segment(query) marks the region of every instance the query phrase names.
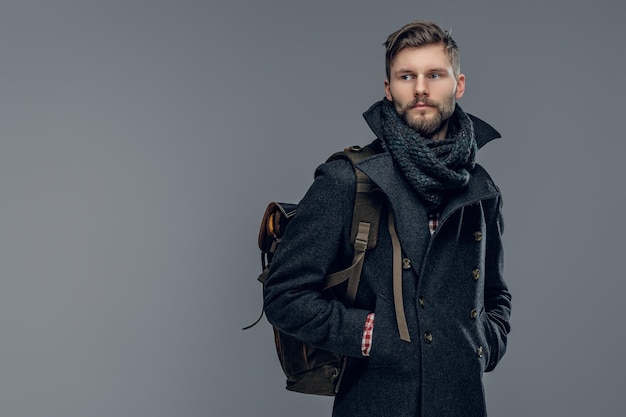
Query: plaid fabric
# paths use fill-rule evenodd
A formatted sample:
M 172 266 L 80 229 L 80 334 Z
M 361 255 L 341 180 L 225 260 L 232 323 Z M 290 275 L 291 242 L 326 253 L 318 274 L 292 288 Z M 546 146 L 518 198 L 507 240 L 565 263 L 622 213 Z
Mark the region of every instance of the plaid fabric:
M 371 348 L 372 343 L 372 338 L 374 319 L 374 313 L 369 313 L 366 319 L 366 322 L 364 328 L 362 339 L 362 352 L 363 356 L 369 356 Z
M 429 215 L 429 228 L 431 235 L 433 234 L 438 226 L 440 217 L 440 212 L 436 212 Z
M 369 356 L 372 344 L 372 337 L 375 313 L 369 313 L 367 317 L 366 322 L 364 328 L 362 339 L 362 352 L 363 356 Z M 429 215 L 429 229 L 431 236 L 435 231 L 439 224 L 440 216 L 440 212 L 436 212 Z

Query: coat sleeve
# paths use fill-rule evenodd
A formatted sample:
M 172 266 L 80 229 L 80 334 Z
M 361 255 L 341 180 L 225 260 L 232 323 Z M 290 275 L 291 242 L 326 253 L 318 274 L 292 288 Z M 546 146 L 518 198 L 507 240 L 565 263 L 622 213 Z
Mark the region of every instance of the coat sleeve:
M 366 320 L 369 311 L 355 308 L 348 308 L 339 301 L 321 293 L 326 277 L 338 265 L 345 265 L 345 258 L 351 260 L 350 248 L 346 242 L 350 232 L 356 182 L 353 169 L 348 161 L 338 160 L 323 165 L 318 168 L 314 182 L 298 206 L 296 214 L 287 227 L 283 238 L 274 256 L 264 290 L 264 309 L 269 322 L 280 330 L 314 346 L 345 355 L 361 357 L 361 341 Z
M 502 235 L 503 231 L 502 200 L 501 195 L 495 202 L 494 216 L 488 221 L 486 263 L 487 272 L 485 284 L 485 308 L 492 332 L 492 341 L 491 352 L 486 372 L 492 371 L 505 353 L 507 344 L 507 336 L 510 330 L 511 295 L 503 277 L 503 254 Z

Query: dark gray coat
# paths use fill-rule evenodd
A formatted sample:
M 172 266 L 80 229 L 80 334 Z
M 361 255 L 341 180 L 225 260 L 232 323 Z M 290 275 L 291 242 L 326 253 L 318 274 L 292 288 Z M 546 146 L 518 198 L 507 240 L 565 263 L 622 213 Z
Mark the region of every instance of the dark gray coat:
M 422 204 L 402 175 L 396 169 L 389 153 L 384 152 L 365 160 L 358 165 L 383 191 L 393 212 L 404 258 L 410 259 L 410 267 L 403 270 L 403 301 L 411 342 L 400 340 L 394 309 L 392 285 L 392 245 L 385 222 L 381 221 L 378 245 L 367 253 L 354 308 L 346 308 L 342 303 L 324 296 L 319 292 L 326 275 L 350 264 L 353 255 L 349 239 L 354 198 L 355 176 L 350 163 L 342 160 L 329 162 L 319 167 L 313 184 L 301 202 L 274 259 L 264 293 L 265 309 L 268 320 L 276 327 L 316 346 L 350 356 L 348 376 L 335 399 L 333 417 L 481 417 L 486 415 L 482 378 L 483 372 L 492 370 L 504 354 L 509 326 L 511 297 L 502 275 L 503 268 L 501 200 L 500 192 L 484 169 L 476 165 L 467 188 L 448 202 L 442 212 L 439 226 L 431 238 L 427 215 Z M 366 315 L 376 312 L 370 358 L 364 359 L 361 353 L 361 341 Z M 495 129 L 472 116 L 479 146 L 499 136 Z M 364 115 L 373 131 L 380 137 L 379 109 L 375 104 Z

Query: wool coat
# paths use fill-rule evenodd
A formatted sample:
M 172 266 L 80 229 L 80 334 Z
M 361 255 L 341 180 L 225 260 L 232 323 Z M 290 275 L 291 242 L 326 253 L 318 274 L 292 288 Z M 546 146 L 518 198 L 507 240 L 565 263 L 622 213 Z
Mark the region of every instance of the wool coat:
M 393 210 L 395 228 L 402 247 L 402 300 L 411 341 L 400 339 L 394 306 L 392 282 L 392 242 L 383 213 L 378 235 L 378 245 L 366 253 L 356 299 L 351 308 L 321 292 L 326 275 L 351 264 L 353 252 L 350 237 L 355 190 L 355 172 L 347 160 L 326 162 L 317 169 L 314 182 L 300 203 L 296 214 L 289 224 L 271 266 L 264 290 L 264 306 L 267 318 L 277 328 L 317 347 L 349 356 L 348 368 L 333 407 L 333 417 L 482 417 L 487 414 L 482 379 L 483 373 L 493 369 L 505 353 L 511 305 L 511 296 L 503 277 L 501 193 L 486 171 L 479 164 L 472 170 L 469 185 L 448 199 L 441 211 L 439 225 L 431 237 L 427 213 L 419 198 L 395 165 L 390 154 L 383 151 L 357 164 L 384 193 L 386 202 L 384 211 Z M 471 115 L 479 147 L 499 136 L 493 127 Z M 369 312 L 375 313 L 371 352 L 366 359 L 361 352 L 364 325 Z M 382 136 L 380 106 L 378 102 L 363 115 L 379 141 Z

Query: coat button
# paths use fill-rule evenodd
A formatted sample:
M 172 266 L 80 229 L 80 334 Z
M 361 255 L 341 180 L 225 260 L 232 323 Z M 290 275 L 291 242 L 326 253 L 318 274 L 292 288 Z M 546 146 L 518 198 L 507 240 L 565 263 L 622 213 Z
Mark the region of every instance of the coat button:
M 410 269 L 411 265 L 411 262 L 409 258 L 404 258 L 402 261 L 402 268 L 405 269 Z
M 478 280 L 480 277 L 480 270 L 478 269 L 474 269 L 472 272 L 472 277 L 474 281 L 478 281 Z
M 425 306 L 425 299 L 422 297 L 421 296 L 418 300 L 418 303 L 420 307 L 424 308 Z
M 484 354 L 484 351 L 483 346 L 479 346 L 477 350 L 477 353 L 480 358 L 482 358 Z
M 481 241 L 483 236 L 483 235 L 480 231 L 476 231 L 474 234 L 474 239 L 477 241 Z
M 429 344 L 433 341 L 433 337 L 431 333 L 430 332 L 426 332 L 424 335 L 424 339 L 427 344 Z
M 478 311 L 476 309 L 472 309 L 470 313 L 470 317 L 473 319 L 476 319 L 478 316 Z

